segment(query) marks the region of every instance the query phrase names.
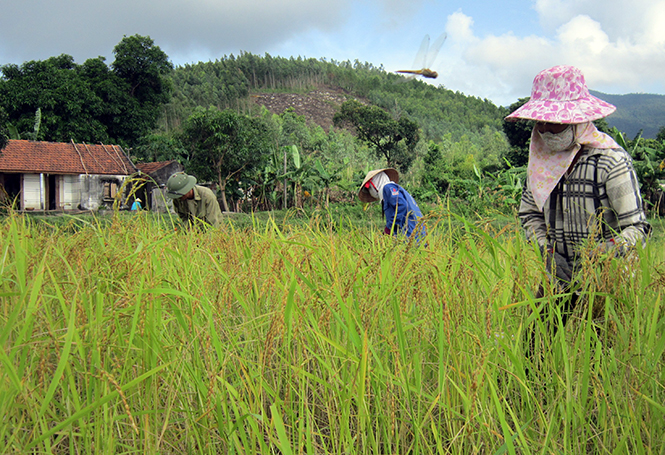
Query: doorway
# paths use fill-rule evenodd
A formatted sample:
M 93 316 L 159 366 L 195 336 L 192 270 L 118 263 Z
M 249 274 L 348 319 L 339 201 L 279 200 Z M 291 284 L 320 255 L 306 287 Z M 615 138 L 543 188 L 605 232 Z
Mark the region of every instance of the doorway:
M 58 180 L 57 175 L 52 175 L 48 174 L 46 181 L 46 210 L 56 210 L 58 207 L 59 194 Z

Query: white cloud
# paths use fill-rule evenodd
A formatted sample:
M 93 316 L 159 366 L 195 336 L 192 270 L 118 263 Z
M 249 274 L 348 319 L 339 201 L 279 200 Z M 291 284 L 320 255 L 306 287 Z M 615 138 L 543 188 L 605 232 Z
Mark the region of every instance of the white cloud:
M 421 6 L 426 0 L 378 0 L 379 6 L 383 9 L 383 13 L 394 18 L 400 18 L 405 19 L 415 14 Z
M 535 36 L 519 37 L 510 32 L 499 36 L 490 35 L 482 38 L 475 35 L 473 28 L 473 19 L 458 11 L 448 17 L 446 29 L 454 45 L 453 56 L 448 67 L 440 72 L 446 87 L 471 95 L 493 100 L 497 104 L 506 105 L 510 104 L 520 97 L 528 96 L 533 77 L 557 51 L 551 40 Z
M 582 15 L 575 17 L 565 24 L 560 27 L 557 32 L 558 39 L 562 47 L 575 54 L 586 55 L 596 55 L 601 53 L 610 45 L 608 36 L 602 29 L 600 24 L 587 16 Z
M 656 41 L 665 42 L 665 33 L 663 22 L 665 15 L 665 0 L 566 0 L 535 0 L 534 8 L 539 16 L 540 23 L 545 30 L 552 32 L 578 16 L 587 16 L 596 22 L 601 23 L 610 40 L 627 39 L 637 43 L 646 43 Z
M 661 1 L 659 2 L 655 2 L 646 9 L 645 14 L 645 21 L 641 38 L 641 41 L 655 43 L 662 46 L 665 45 L 665 1 Z
M 522 97 L 529 95 L 533 77 L 541 70 L 558 64 L 570 64 L 578 67 L 584 72 L 589 88 L 610 93 L 626 93 L 626 90 L 663 93 L 665 78 L 665 47 L 663 42 L 665 10 L 665 1 L 638 1 L 643 7 L 638 15 L 633 10 L 625 17 L 635 21 L 628 28 L 619 16 L 628 9 L 623 2 L 609 0 L 609 5 L 602 4 L 603 13 L 593 16 L 583 13 L 593 10 L 592 6 L 600 6 L 598 1 L 537 0 L 535 7 L 543 21 L 553 28 L 550 36 L 518 36 L 513 33 L 478 37 L 473 29 L 474 20 L 459 11 L 448 16 L 447 29 L 456 46 L 456 67 L 442 73 L 447 87 L 494 101 L 499 104 L 507 105 Z M 613 5 L 622 5 L 610 15 Z M 608 33 L 607 27 L 613 31 L 614 36 Z M 596 18 L 610 18 L 603 22 Z M 613 91 L 620 88 L 621 92 Z
M 563 0 L 536 0 L 534 7 L 539 16 L 539 20 L 542 27 L 546 30 L 552 31 L 568 20 L 573 14 L 570 2 Z
M 466 15 L 459 10 L 447 17 L 446 29 L 449 37 L 453 42 L 472 42 L 476 40 L 473 34 L 472 26 L 474 22 L 472 18 Z

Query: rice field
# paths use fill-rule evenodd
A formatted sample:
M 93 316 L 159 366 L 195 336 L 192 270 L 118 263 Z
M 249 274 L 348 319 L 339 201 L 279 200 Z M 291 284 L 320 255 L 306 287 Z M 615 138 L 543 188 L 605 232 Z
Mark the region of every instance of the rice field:
M 662 309 L 665 275 L 663 240 L 656 238 L 632 260 L 602 259 L 585 264 L 583 299 L 563 331 L 540 345 L 541 359 L 526 359 L 523 338 L 528 326 L 544 333 L 532 310 L 555 301 L 551 289 L 539 300 L 533 296 L 546 275 L 537 251 L 524 241 L 518 223 L 471 222 L 444 212 L 430 214 L 428 245 L 420 247 L 379 234 L 379 229 L 313 215 L 299 224 L 255 221 L 245 228 L 231 222 L 208 232 L 187 232 L 168 219 L 140 215 L 52 221 L 11 214 L 0 221 L 0 453 L 321 454 L 550 454 L 624 453 L 665 454 L 665 322 Z

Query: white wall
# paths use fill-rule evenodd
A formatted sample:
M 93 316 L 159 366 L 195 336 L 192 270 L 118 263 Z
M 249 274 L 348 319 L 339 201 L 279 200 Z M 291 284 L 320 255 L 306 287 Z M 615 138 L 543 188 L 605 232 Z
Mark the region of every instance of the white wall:
M 87 210 L 98 210 L 102 204 L 104 181 L 111 179 L 117 179 L 119 190 L 127 176 L 120 175 L 116 176 L 86 175 L 59 175 L 58 180 L 58 193 L 59 208 L 66 210 L 75 210 L 81 208 Z M 40 174 L 22 174 L 23 210 L 44 210 L 45 204 L 45 177 Z
M 80 175 L 80 204 L 82 209 L 89 210 L 95 210 L 99 209 L 103 202 L 104 192 L 104 181 L 117 180 L 117 190 L 120 190 L 124 181 L 129 176 L 119 175 Z M 107 200 L 106 205 L 111 204 Z
M 24 204 L 23 209 L 28 210 L 43 210 L 43 194 L 41 174 L 23 174 L 23 180 L 22 184 L 23 194 L 23 202 Z
M 81 192 L 80 175 L 61 175 L 60 195 L 61 207 L 65 210 L 72 210 L 77 209 L 81 198 Z

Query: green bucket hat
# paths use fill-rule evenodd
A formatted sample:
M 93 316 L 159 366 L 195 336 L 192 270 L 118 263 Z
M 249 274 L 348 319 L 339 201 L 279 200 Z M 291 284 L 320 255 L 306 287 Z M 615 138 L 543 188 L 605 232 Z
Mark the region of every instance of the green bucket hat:
M 167 189 L 166 196 L 173 199 L 178 199 L 185 195 L 196 185 L 197 181 L 194 176 L 188 175 L 183 172 L 179 172 L 172 175 L 168 180 L 166 185 Z

